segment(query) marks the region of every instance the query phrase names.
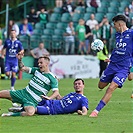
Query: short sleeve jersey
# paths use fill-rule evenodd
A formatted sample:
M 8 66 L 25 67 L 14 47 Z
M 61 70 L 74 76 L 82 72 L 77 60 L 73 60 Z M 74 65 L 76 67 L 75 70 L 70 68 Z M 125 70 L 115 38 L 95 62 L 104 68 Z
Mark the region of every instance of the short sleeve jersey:
M 40 102 L 43 99 L 39 96 L 43 95 L 47 95 L 47 94 L 52 88 L 52 91 L 58 90 L 58 82 L 54 75 L 51 72 L 49 73 L 42 72 L 38 69 L 40 68 L 36 68 L 32 67 L 34 68 L 30 68 L 30 73 L 34 75 L 33 76 L 30 81 L 27 87 L 26 88 L 26 89 L 36 101 Z

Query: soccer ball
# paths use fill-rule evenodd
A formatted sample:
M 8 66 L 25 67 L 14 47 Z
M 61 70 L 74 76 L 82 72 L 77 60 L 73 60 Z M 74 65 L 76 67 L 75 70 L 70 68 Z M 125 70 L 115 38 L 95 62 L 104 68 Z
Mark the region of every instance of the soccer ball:
M 95 51 L 100 52 L 102 49 L 103 51 L 104 44 L 100 39 L 96 39 L 92 42 L 91 47 L 91 49 Z

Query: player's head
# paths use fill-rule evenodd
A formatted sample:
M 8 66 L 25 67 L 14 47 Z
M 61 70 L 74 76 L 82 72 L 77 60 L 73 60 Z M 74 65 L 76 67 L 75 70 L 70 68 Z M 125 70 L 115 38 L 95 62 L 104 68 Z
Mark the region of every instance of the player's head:
M 10 37 L 12 38 L 16 38 L 16 32 L 13 28 L 10 33 Z
M 50 60 L 49 56 L 41 56 L 43 57 L 39 57 L 38 62 L 38 67 L 39 67 L 41 72 L 44 72 L 49 71 L 49 66 Z
M 119 15 L 115 16 L 112 20 L 114 24 L 114 28 L 119 32 L 121 32 L 121 29 L 125 27 L 126 29 L 127 18 L 123 15 Z
M 78 79 L 75 79 L 73 84 L 74 84 L 75 93 L 76 92 L 82 94 L 83 94 L 84 84 L 84 80 L 80 78 L 76 78 Z

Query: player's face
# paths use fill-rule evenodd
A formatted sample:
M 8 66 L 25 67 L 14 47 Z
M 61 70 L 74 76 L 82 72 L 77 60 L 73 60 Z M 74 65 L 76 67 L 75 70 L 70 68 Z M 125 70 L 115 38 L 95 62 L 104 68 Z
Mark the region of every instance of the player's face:
M 15 31 L 11 31 L 11 38 L 16 38 L 16 32 Z
M 119 32 L 120 30 L 120 26 L 118 21 L 116 22 L 114 22 L 114 28 L 117 29 L 115 30 Z
M 47 70 L 48 66 L 49 65 L 48 60 L 44 59 L 45 58 L 40 58 L 38 61 L 38 67 L 39 67 L 41 72 L 45 72 Z
M 82 81 L 80 80 L 76 81 L 75 80 L 74 87 L 75 91 L 78 92 L 82 92 L 84 88 L 84 85 Z

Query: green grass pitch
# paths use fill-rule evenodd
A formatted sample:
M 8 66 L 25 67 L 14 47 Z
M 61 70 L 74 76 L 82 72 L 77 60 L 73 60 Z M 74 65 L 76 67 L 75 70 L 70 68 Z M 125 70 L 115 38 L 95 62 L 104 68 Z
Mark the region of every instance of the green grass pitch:
M 85 79 L 85 85 L 84 94 L 88 97 L 89 101 L 89 108 L 88 115 L 86 116 L 81 116 L 76 114 L 62 115 L 42 115 L 44 116 L 35 115 L 31 117 L 0 117 L 0 133 L 41 133 L 41 132 L 45 133 L 49 132 L 50 133 L 61 133 L 59 132 L 68 133 L 133 133 L 133 99 L 130 98 L 133 86 L 133 82 L 126 81 L 122 89 L 118 89 L 114 92 L 112 97 L 109 103 L 103 109 L 99 114 L 98 118 L 89 118 L 89 115 L 94 108 L 95 108 L 97 104 L 104 94 L 106 90 L 107 89 L 105 89 L 101 91 L 97 88 L 97 84 L 99 79 Z M 59 85 L 60 93 L 63 95 L 73 91 L 73 80 L 75 79 L 62 79 L 59 81 Z M 2 99 L 0 99 L 0 115 L 5 112 L 7 112 L 7 109 L 12 106 L 10 101 Z M 17 80 L 16 83 L 15 87 L 16 89 L 20 89 L 24 88 L 27 84 L 29 80 Z M 0 80 L 0 90 L 5 89 L 9 89 L 10 85 L 10 80 Z

